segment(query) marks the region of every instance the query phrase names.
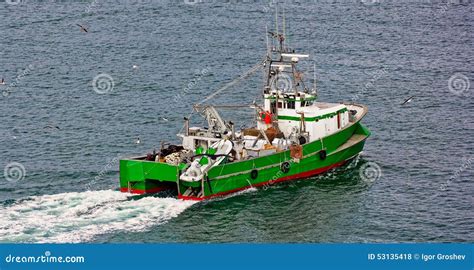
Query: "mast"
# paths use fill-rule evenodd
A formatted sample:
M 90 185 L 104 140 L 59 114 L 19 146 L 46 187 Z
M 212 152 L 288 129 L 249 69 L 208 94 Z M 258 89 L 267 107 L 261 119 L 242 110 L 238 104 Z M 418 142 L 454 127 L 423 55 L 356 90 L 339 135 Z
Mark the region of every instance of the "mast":
M 270 52 L 271 52 L 269 41 L 268 34 L 268 25 L 266 25 L 265 28 L 266 45 L 267 49 L 266 47 L 267 51 L 266 52 L 268 58 L 270 56 Z
M 266 79 L 264 85 L 263 94 L 264 98 L 271 98 L 270 104 L 265 106 L 266 110 L 273 110 L 272 112 L 277 116 L 279 111 L 278 102 L 282 100 L 283 96 L 292 95 L 296 100 L 300 93 L 308 93 L 311 91 L 305 85 L 303 72 L 298 70 L 298 64 L 300 59 L 309 57 L 309 55 L 295 52 L 295 50 L 290 48 L 288 44 L 287 37 L 286 14 L 284 8 L 281 12 L 283 17 L 281 27 L 279 24 L 279 15 L 277 6 L 275 6 L 275 19 L 274 32 L 268 30 L 268 26 L 266 26 L 267 34 L 267 52 L 265 65 L 266 69 Z M 268 49 L 271 42 L 271 50 Z M 284 85 L 286 89 L 280 89 Z
M 278 6 L 276 2 L 275 7 L 275 29 L 277 36 L 279 32 L 278 25 Z
M 314 62 L 313 67 L 313 90 L 316 96 L 317 96 L 316 80 L 316 66 Z
M 282 34 L 283 42 L 286 38 L 286 26 L 285 11 L 283 7 L 282 9 L 283 19 Z M 285 51 L 286 51 L 286 48 L 285 47 L 281 48 Z

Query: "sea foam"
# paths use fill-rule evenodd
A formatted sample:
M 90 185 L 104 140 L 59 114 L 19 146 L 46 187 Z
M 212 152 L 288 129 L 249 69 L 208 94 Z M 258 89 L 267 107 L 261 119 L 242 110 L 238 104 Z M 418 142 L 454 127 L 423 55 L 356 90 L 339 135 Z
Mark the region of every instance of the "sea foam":
M 192 201 L 184 201 L 172 198 L 145 197 L 132 200 L 128 194 L 110 190 L 98 191 L 76 192 L 49 195 L 35 196 L 19 201 L 7 206 L 0 206 L 0 242 L 68 243 L 86 242 L 91 240 L 97 235 L 119 231 L 143 231 L 155 225 L 162 224 L 177 216 L 196 202 Z

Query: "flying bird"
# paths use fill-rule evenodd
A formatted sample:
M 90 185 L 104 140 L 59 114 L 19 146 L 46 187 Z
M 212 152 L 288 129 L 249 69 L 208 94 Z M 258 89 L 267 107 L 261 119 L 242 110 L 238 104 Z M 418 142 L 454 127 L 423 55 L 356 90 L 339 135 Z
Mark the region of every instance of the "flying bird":
M 273 37 L 277 37 L 279 35 L 273 32 L 269 31 L 268 33 Z
M 414 97 L 415 96 L 412 96 L 410 97 L 404 101 L 401 105 L 404 105 L 410 102 L 411 102 Z
M 286 40 L 285 39 L 284 35 L 282 34 L 272 32 L 268 32 L 272 37 L 273 38 L 277 38 L 282 41 Z
M 79 26 L 82 32 L 86 32 L 87 33 L 88 32 L 87 28 L 86 28 L 83 26 L 79 24 L 75 24 L 78 26 Z
M 56 125 L 49 124 L 45 126 L 44 129 L 55 129 L 59 130 L 60 128 L 60 127 Z
M 166 122 L 170 121 L 166 118 L 162 117 L 162 120 Z

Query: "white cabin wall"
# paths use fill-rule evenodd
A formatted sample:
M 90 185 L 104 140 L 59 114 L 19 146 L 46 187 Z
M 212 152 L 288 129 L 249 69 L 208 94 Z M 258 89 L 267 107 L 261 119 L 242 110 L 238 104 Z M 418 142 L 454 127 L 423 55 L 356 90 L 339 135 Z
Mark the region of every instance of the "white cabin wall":
M 182 144 L 184 149 L 191 150 L 195 151 L 194 141 L 194 137 L 186 136 L 184 136 L 183 139 Z
M 310 142 L 326 136 L 333 134 L 346 127 L 349 123 L 349 116 L 348 111 L 340 114 L 341 119 L 341 123 L 340 128 L 338 128 L 337 115 L 330 118 L 320 119 L 319 121 L 311 122 L 306 122 L 307 129 L 310 133 Z
M 264 98 L 264 107 L 265 111 L 271 111 L 271 105 L 270 107 L 271 100 L 267 98 Z
M 349 124 L 349 112 L 347 111 L 341 114 L 342 120 L 342 128 L 343 128 Z
M 310 135 L 310 141 L 313 141 L 318 139 L 324 136 L 325 132 L 324 127 L 324 123 L 321 121 L 315 121 L 313 122 L 307 122 L 307 131 L 309 131 Z
M 281 131 L 284 133 L 285 137 L 287 137 L 291 134 L 293 126 L 299 128 L 300 124 L 300 122 L 299 121 L 283 120 L 278 120 L 278 125 Z
M 338 116 L 336 115 L 330 118 L 321 119 L 317 121 L 310 121 L 306 122 L 306 129 L 310 134 L 310 142 L 326 136 L 333 134 L 346 127 L 349 123 L 349 112 L 347 111 L 339 114 L 340 118 L 340 125 L 338 125 Z M 305 117 L 311 118 L 315 116 L 322 115 L 335 112 L 347 107 L 341 104 L 339 105 L 334 104 L 329 110 L 327 107 L 317 107 L 317 105 L 302 107 L 298 97 L 295 105 L 295 109 L 287 109 L 285 104 L 283 101 L 283 108 L 278 108 L 278 115 L 300 118 L 302 116 L 295 112 L 304 111 L 305 113 Z M 300 121 L 296 120 L 278 120 L 278 124 L 280 129 L 287 138 L 292 134 L 293 127 L 300 128 Z M 265 110 L 271 111 L 271 99 L 266 98 L 264 101 Z M 259 123 L 258 128 L 265 128 L 264 123 Z M 271 95 L 265 95 L 268 97 Z
M 334 116 L 329 118 L 323 119 L 326 120 L 328 124 L 327 125 L 327 135 L 335 133 L 338 129 L 337 119 L 337 115 Z

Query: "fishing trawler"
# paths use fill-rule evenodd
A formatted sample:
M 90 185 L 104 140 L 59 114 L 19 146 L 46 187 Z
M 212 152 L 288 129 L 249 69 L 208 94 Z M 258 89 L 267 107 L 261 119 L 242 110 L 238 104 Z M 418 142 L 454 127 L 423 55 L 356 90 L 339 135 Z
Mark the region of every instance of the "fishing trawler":
M 186 200 L 203 200 L 236 192 L 253 187 L 261 187 L 281 182 L 306 178 L 323 173 L 340 166 L 354 158 L 361 152 L 370 133 L 360 122 L 367 112 L 367 106 L 351 103 L 327 103 L 318 101 L 316 87 L 308 88 L 298 64 L 310 56 L 296 52 L 285 43 L 285 34 L 277 32 L 268 32 L 267 41 L 267 51 L 265 59 L 239 78 L 241 79 L 258 70 L 264 70 L 265 78 L 262 90 L 263 105 L 255 103 L 248 105 L 255 113 L 252 127 L 237 131 L 233 122 L 222 118 L 218 111 L 220 106 L 203 104 L 224 88 L 194 106 L 194 110 L 207 120 L 207 127 L 191 127 L 189 118 L 184 118 L 184 129 L 178 135 L 182 143 L 178 146 L 162 143 L 159 151 L 138 157 L 120 160 L 120 191 L 138 194 L 148 194 L 173 189 L 179 198 Z

